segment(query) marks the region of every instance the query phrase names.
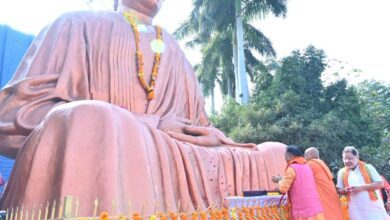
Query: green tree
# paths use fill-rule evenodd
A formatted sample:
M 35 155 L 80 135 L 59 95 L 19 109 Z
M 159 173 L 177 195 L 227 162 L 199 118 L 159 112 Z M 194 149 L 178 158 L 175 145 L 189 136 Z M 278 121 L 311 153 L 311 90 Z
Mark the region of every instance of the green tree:
M 369 120 L 372 120 L 373 122 L 370 126 L 370 130 L 376 131 L 380 136 L 380 147 L 375 148 L 370 145 L 363 147 L 363 154 L 365 159 L 376 166 L 380 172 L 384 175 L 389 179 L 390 177 L 390 171 L 388 163 L 388 159 L 390 156 L 390 85 L 376 81 L 373 80 L 369 81 L 365 81 L 357 85 L 357 89 L 359 97 L 359 100 L 362 106 L 362 115 Z
M 357 87 L 349 86 L 346 80 L 341 80 L 327 86 L 322 85 L 321 76 L 327 66 L 326 57 L 323 51 L 310 46 L 302 52 L 296 50 L 289 56 L 282 59 L 278 64 L 266 65 L 255 79 L 256 86 L 249 106 L 240 106 L 230 103 L 226 104 L 218 116 L 212 117 L 215 125 L 225 131 L 234 139 L 238 141 L 259 143 L 267 141 L 277 141 L 289 144 L 296 144 L 304 147 L 315 146 L 319 148 L 323 157 L 335 171 L 342 165 L 341 152 L 346 145 L 354 145 L 364 152 L 374 152 L 384 148 L 381 144 L 381 131 L 375 128 L 373 118 L 366 116 L 365 107 L 360 100 Z
M 211 95 L 216 83 L 219 83 L 223 94 L 234 98 L 236 97 L 237 77 L 235 73 L 233 61 L 235 34 L 236 29 L 235 20 L 235 0 L 193 0 L 194 7 L 188 20 L 187 19 L 175 33 L 179 39 L 190 38 L 186 45 L 190 47 L 200 46 L 202 54 L 202 61 L 197 71 L 200 81 L 203 85 L 203 90 L 206 95 Z M 262 17 L 269 13 L 279 16 L 284 16 L 286 12 L 286 0 L 281 0 L 277 1 L 271 0 L 243 0 L 242 4 L 243 25 L 244 35 L 244 52 L 246 60 L 246 68 L 251 80 L 256 74 L 256 70 L 255 66 L 260 64 L 253 53 L 255 51 L 265 56 L 274 56 L 275 52 L 269 39 L 260 31 L 253 27 L 250 23 L 253 19 Z
M 363 107 L 363 112 L 364 116 L 372 118 L 376 127 L 383 132 L 383 136 L 390 139 L 390 86 L 383 83 L 376 81 L 372 80 L 370 81 L 364 81 L 357 86 L 357 89 L 360 101 Z

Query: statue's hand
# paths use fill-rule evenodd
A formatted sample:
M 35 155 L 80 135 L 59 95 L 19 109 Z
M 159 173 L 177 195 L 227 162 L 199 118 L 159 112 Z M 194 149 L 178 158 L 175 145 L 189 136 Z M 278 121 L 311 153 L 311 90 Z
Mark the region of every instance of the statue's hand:
M 172 132 L 179 133 L 184 133 L 184 127 L 188 125 L 191 125 L 191 121 L 187 119 L 183 118 L 175 117 L 167 117 L 162 119 L 161 119 L 158 125 L 158 129 L 166 133 Z
M 167 132 L 170 136 L 178 140 L 202 146 L 215 146 L 228 145 L 232 146 L 248 148 L 252 149 L 256 149 L 256 144 L 244 144 L 236 143 L 230 139 L 225 136 L 221 131 L 215 128 L 211 127 L 196 126 L 192 125 L 188 125 L 183 128 L 184 133 L 174 132 Z

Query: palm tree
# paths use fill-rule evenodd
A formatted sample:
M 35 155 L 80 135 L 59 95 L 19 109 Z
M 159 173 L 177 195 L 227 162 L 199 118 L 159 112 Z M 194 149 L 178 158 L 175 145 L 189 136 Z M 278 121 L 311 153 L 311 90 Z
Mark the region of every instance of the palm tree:
M 251 25 L 249 21 L 266 16 L 270 11 L 276 16 L 285 16 L 286 10 L 286 0 L 193 0 L 194 7 L 189 18 L 183 23 L 175 33 L 178 39 L 190 38 L 186 45 L 190 47 L 200 46 L 202 53 L 202 61 L 196 69 L 200 81 L 203 87 L 203 92 L 207 95 L 212 95 L 216 82 L 218 82 L 224 95 L 228 95 L 239 100 L 240 94 L 246 93 L 238 90 L 246 89 L 239 85 L 238 64 L 238 54 L 244 56 L 246 60 L 244 68 L 244 76 L 247 72 L 251 80 L 256 73 L 254 66 L 259 65 L 260 61 L 254 56 L 254 51 L 264 56 L 274 56 L 275 52 L 269 39 L 258 30 Z M 242 15 L 242 27 L 244 38 L 242 42 L 242 51 L 239 53 L 237 42 L 237 23 L 236 19 L 237 15 Z

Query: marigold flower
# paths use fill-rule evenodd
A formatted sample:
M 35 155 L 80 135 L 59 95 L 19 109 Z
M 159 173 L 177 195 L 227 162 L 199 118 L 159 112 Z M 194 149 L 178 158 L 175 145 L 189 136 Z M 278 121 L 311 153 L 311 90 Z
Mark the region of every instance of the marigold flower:
M 99 220 L 109 220 L 109 216 L 108 212 L 104 211 L 100 213 Z

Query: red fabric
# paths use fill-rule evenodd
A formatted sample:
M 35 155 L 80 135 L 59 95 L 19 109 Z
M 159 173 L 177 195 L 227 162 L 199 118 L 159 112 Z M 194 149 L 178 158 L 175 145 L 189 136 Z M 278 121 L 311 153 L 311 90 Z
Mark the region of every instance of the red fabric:
M 389 183 L 383 175 L 381 175 L 381 177 L 384 183 L 384 188 L 389 194 L 390 192 L 390 184 Z

